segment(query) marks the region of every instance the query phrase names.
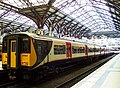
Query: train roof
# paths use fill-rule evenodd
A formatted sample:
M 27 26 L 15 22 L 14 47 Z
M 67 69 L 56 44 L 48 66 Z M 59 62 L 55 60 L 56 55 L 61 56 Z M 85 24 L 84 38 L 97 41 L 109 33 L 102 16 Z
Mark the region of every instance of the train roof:
M 24 35 L 22 34 L 27 35 L 30 37 L 35 38 L 33 39 L 44 40 L 57 40 L 55 41 L 59 40 L 57 41 L 63 41 L 75 43 L 79 43 L 84 44 L 82 43 L 86 44 L 97 45 L 95 44 L 88 43 L 86 42 L 78 41 L 67 39 L 59 38 L 53 37 L 42 35 L 38 35 L 34 33 L 24 32 L 16 32 L 18 33 L 14 33 L 6 35 L 7 36 L 17 34 L 19 34 Z M 98 44 L 97 46 L 99 46 Z

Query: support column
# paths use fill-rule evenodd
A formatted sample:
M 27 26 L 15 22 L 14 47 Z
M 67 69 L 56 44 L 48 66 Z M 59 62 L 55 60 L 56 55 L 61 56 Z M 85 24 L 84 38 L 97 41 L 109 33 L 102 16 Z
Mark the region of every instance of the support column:
M 1 35 L 1 29 L 0 31 L 0 37 Z
M 3 30 L 3 22 L 0 22 L 0 30 L 2 30 Z M 1 31 L 0 31 L 0 35 L 1 35 Z
M 53 30 L 52 32 L 52 27 L 50 27 L 49 30 L 49 36 L 52 36 Z

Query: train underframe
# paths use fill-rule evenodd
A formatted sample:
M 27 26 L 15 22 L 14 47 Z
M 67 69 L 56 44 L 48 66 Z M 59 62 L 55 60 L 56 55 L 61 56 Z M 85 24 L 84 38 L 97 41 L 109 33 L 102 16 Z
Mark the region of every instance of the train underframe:
M 102 57 L 102 59 L 107 57 L 111 55 L 113 55 L 113 53 L 103 54 L 103 55 L 90 56 L 77 58 L 66 60 L 61 60 L 47 63 L 41 66 L 36 69 L 32 69 L 32 68 L 28 70 L 29 69 L 23 69 L 25 70 L 18 69 L 18 70 L 14 72 L 14 69 L 13 72 L 12 71 L 9 73 L 13 73 L 10 75 L 12 76 L 13 74 L 13 79 L 15 74 L 17 76 L 15 77 L 21 78 L 27 80 L 38 80 L 50 74 L 59 73 L 60 73 L 60 71 L 64 70 L 71 67 L 72 66 L 82 64 L 82 65 L 84 64 L 88 64 L 92 62 L 95 62 L 101 59 Z

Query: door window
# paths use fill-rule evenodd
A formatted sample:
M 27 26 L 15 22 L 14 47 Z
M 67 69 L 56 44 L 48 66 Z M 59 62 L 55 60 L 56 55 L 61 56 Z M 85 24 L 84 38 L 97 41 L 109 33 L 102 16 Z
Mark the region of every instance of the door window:
M 16 52 L 16 42 L 12 42 L 12 52 Z

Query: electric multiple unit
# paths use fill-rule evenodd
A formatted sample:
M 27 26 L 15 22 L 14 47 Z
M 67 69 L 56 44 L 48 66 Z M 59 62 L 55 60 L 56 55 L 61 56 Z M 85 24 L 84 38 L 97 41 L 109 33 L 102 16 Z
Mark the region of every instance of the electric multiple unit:
M 35 74 L 35 72 L 41 72 L 43 68 L 48 67 L 46 68 L 58 67 L 70 63 L 82 61 L 84 59 L 88 58 L 93 58 L 96 56 L 100 56 L 104 55 L 109 54 L 109 49 L 103 48 L 97 45 L 93 44 L 83 43 L 75 41 L 67 40 L 63 39 L 51 38 L 52 37 L 39 36 L 32 33 L 23 32 L 19 33 L 16 33 L 7 35 L 3 38 L 2 55 L 2 66 L 5 70 L 6 69 L 10 70 L 10 74 L 14 76 L 13 72 L 14 73 L 22 74 L 25 79 L 28 78 L 32 75 L 30 74 Z

